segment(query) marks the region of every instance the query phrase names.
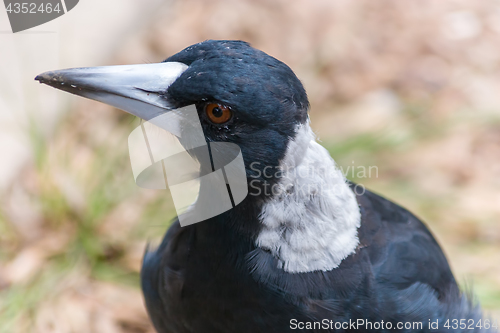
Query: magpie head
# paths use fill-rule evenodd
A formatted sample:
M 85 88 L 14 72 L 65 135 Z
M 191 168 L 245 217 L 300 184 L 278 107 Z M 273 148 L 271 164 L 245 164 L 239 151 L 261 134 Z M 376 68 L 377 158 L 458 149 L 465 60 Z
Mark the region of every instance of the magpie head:
M 189 66 L 167 90 L 166 98 L 178 107 L 192 104 L 196 105 L 205 136 L 208 141 L 236 143 L 241 149 L 248 175 L 255 178 L 267 167 L 277 167 L 285 152 L 289 140 L 294 137 L 298 125 L 306 122 L 309 103 L 304 89 L 300 81 L 287 65 L 242 41 L 214 41 L 210 40 L 189 47 L 165 60 L 165 62 L 179 62 Z
M 277 168 L 284 156 L 290 141 L 296 134 L 299 125 L 306 123 L 309 104 L 306 93 L 300 81 L 287 65 L 242 41 L 223 41 L 209 40 L 191 46 L 157 64 L 130 65 L 72 69 L 47 72 L 35 77 L 38 81 L 68 92 L 107 103 L 147 120 L 173 109 L 191 105 L 196 106 L 206 141 L 211 142 L 228 142 L 237 144 L 241 149 L 248 177 L 255 179 L 261 177 L 265 168 Z

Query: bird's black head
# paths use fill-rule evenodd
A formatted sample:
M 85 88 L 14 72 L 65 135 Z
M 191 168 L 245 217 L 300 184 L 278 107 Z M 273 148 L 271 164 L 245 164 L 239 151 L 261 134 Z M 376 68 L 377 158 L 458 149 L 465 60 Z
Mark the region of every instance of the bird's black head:
M 72 93 L 104 102 L 115 106 L 147 120 L 172 109 L 190 105 L 196 105 L 206 141 L 213 142 L 229 142 L 237 144 L 241 149 L 248 177 L 254 177 L 267 167 L 277 167 L 286 152 L 288 143 L 294 136 L 298 125 L 306 122 L 309 104 L 306 93 L 300 81 L 287 65 L 242 41 L 223 41 L 209 40 L 191 46 L 168 58 L 160 64 L 153 64 L 71 69 L 44 73 L 35 78 L 41 82 Z
M 258 170 L 268 166 L 277 166 L 285 151 L 289 139 L 294 136 L 297 125 L 306 122 L 309 103 L 304 89 L 300 81 L 287 65 L 242 41 L 223 41 L 209 40 L 189 47 L 165 60 L 165 62 L 180 62 L 189 66 L 173 83 L 167 90 L 167 98 L 177 106 L 196 104 L 206 139 L 212 141 L 233 142 L 241 147 L 248 174 L 255 176 Z

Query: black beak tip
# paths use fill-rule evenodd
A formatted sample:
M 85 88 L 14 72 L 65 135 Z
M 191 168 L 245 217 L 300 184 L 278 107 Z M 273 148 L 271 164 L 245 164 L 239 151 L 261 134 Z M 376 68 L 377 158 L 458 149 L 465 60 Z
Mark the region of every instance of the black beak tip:
M 42 84 L 46 84 L 52 86 L 57 87 L 61 85 L 64 85 L 64 81 L 63 77 L 56 72 L 52 72 L 48 71 L 50 72 L 45 72 L 40 74 L 35 77 L 35 80 Z
M 35 77 L 35 80 L 40 82 L 41 83 L 47 83 L 52 80 L 55 81 L 56 81 L 56 79 L 52 73 L 53 72 L 45 72 L 40 74 Z

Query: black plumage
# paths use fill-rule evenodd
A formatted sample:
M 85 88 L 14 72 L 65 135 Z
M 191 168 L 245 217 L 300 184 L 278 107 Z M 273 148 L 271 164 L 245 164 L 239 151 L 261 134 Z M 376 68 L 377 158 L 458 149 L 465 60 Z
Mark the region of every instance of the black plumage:
M 354 329 L 350 326 L 336 329 L 334 324 L 363 320 L 391 323 L 393 331 L 409 332 L 418 331 L 428 332 L 469 331 L 444 327 L 447 319 L 481 319 L 481 311 L 459 289 L 444 255 L 433 236 L 421 221 L 405 209 L 368 191 L 355 197 L 360 208 L 361 222 L 357 232 L 359 243 L 356 249 L 334 269 L 294 273 L 283 270 L 272 252 L 255 244 L 261 229 L 262 208 L 274 197 L 265 194 L 251 195 L 233 209 L 203 222 L 183 227 L 175 220 L 159 247 L 145 253 L 141 275 L 142 287 L 148 311 L 156 329 L 161 333 L 241 332 L 281 332 L 294 331 L 294 323 L 330 321 L 331 327 L 314 327 L 303 331 L 385 331 L 379 328 Z M 290 142 L 296 135 L 297 125 L 307 124 L 309 103 L 303 86 L 290 68 L 278 60 L 239 41 L 207 41 L 191 46 L 164 61 L 183 63 L 188 67 L 167 87 L 157 93 L 168 107 L 197 106 L 206 141 L 237 143 L 243 153 L 248 180 L 259 180 L 258 185 L 279 183 L 279 176 L 263 178 L 261 173 L 266 167 L 279 168 Z M 231 120 L 222 126 L 211 123 L 204 114 L 204 105 L 213 102 L 229 106 L 234 114 Z M 74 70 L 56 74 L 47 72 L 36 79 L 61 89 L 61 82 L 74 83 Z M 65 90 L 84 96 L 86 89 L 96 91 L 96 86 L 88 87 L 79 80 L 80 91 Z M 397 322 L 421 323 L 421 327 L 396 329 Z M 439 320 L 439 330 L 429 329 L 429 323 Z M 105 88 L 121 96 L 127 93 Z M 89 95 L 88 97 L 101 100 L 101 96 Z
M 339 267 L 327 272 L 318 271 L 309 273 L 289 274 L 277 268 L 276 259 L 266 251 L 256 248 L 249 234 L 232 229 L 230 225 L 257 219 L 258 210 L 245 201 L 240 208 L 205 222 L 182 228 L 175 221 L 157 251 L 145 253 L 141 277 L 147 308 L 158 332 L 291 332 L 290 320 L 295 319 L 300 322 L 320 321 L 326 319 L 341 323 L 363 319 L 373 322 L 403 322 L 422 322 L 423 331 L 427 333 L 429 321 L 440 320 L 441 332 L 449 332 L 443 326 L 447 319 L 474 319 L 476 323 L 481 317 L 480 310 L 461 295 L 446 259 L 439 246 L 425 225 L 407 210 L 367 190 L 357 198 L 362 214 L 362 221 L 359 230 L 360 244 L 356 252 L 344 260 Z M 384 331 L 376 328 L 373 332 Z M 419 331 L 402 329 L 407 332 Z

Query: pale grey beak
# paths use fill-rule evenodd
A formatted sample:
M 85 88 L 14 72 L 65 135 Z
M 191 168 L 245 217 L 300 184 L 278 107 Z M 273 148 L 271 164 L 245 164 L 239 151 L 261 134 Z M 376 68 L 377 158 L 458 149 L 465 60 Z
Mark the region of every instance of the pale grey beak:
M 40 82 L 70 93 L 102 102 L 116 107 L 145 120 L 149 120 L 163 113 L 172 108 L 165 97 L 165 93 L 170 85 L 187 69 L 187 65 L 176 62 L 167 62 L 163 63 L 96 67 L 68 69 L 46 72 L 39 75 L 34 79 Z

